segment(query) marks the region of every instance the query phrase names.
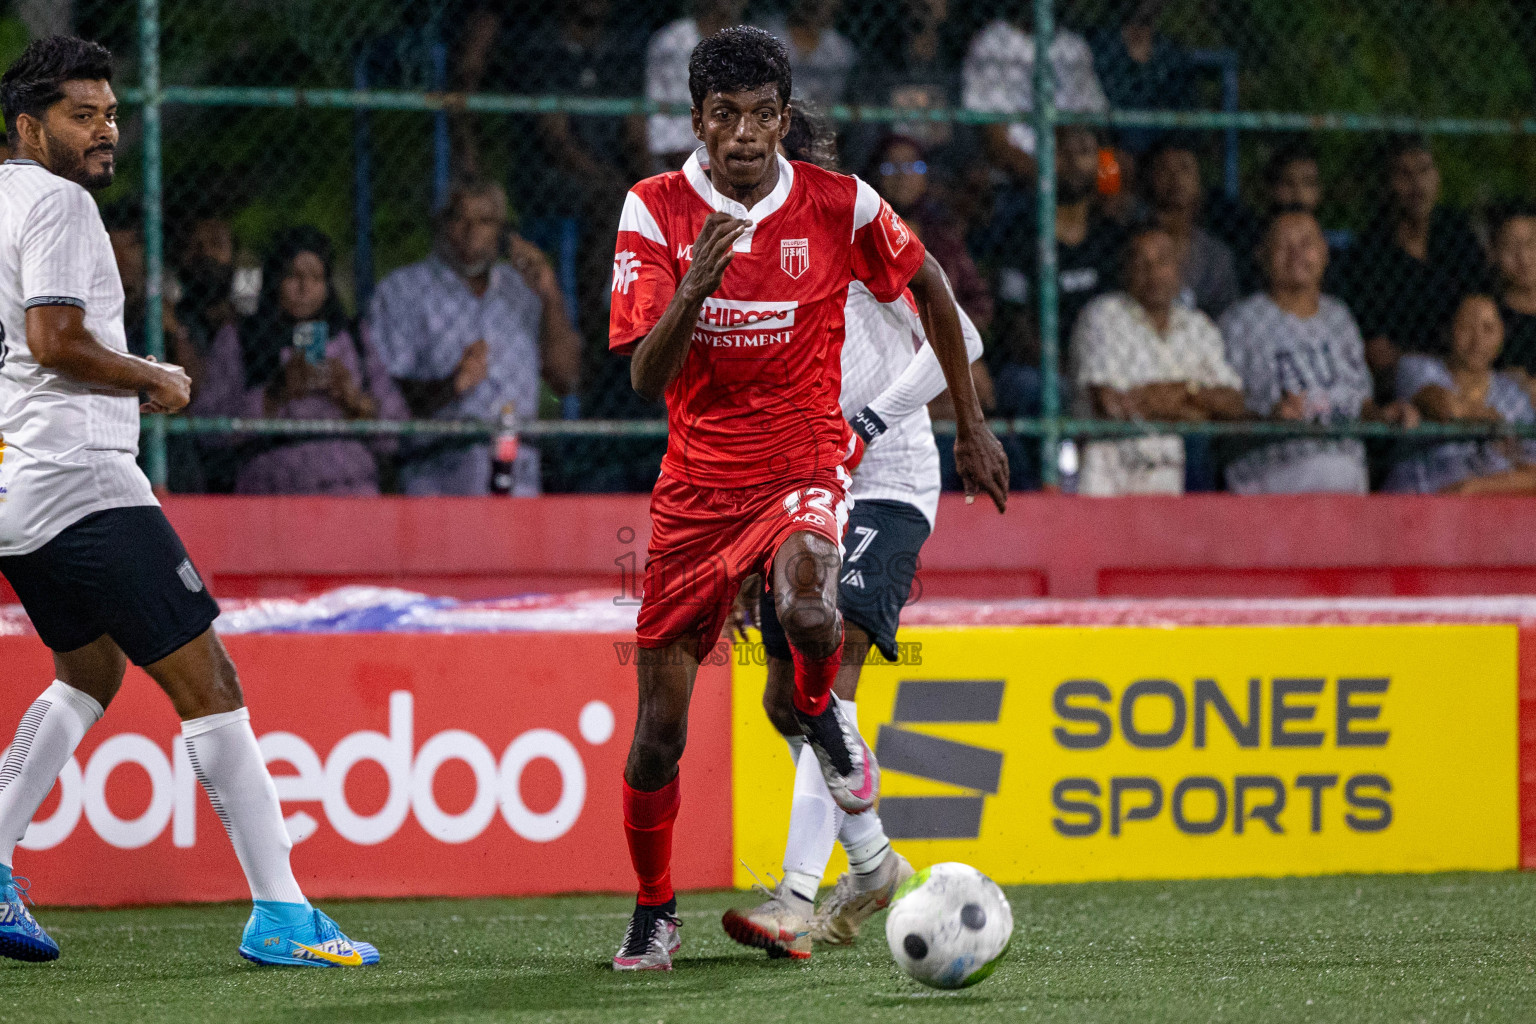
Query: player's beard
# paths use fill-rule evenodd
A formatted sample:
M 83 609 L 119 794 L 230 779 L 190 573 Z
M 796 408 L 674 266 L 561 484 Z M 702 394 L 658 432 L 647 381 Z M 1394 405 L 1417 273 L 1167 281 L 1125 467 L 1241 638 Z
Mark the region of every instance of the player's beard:
M 103 152 L 115 156 L 115 145 L 96 145 L 80 153 L 69 148 L 51 135 L 47 135 L 48 149 L 53 165 L 50 169 L 54 174 L 74 182 L 91 191 L 103 189 L 112 184 L 115 172 L 115 159 L 108 162 L 104 170 L 98 173 L 89 172 L 86 162 L 90 156 Z

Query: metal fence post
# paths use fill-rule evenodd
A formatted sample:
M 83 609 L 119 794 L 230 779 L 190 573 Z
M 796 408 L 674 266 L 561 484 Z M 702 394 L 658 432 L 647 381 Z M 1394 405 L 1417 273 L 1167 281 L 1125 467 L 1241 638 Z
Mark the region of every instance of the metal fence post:
M 145 343 L 148 354 L 158 360 L 165 360 L 162 287 L 164 254 L 162 198 L 161 106 L 159 0 L 139 0 L 139 35 L 143 108 L 143 227 L 145 250 Z M 157 492 L 167 486 L 168 469 L 165 415 L 154 415 L 147 418 L 142 440 L 147 476 Z
M 372 244 L 373 205 L 371 112 L 359 106 L 353 113 L 354 187 L 353 203 L 355 240 L 353 260 L 354 292 L 359 316 L 366 315 L 375 283 Z M 369 87 L 369 51 L 366 46 L 357 56 L 354 67 L 354 87 L 361 93 Z
M 1058 273 L 1056 241 L 1056 199 L 1054 75 L 1049 57 L 1055 34 L 1052 0 L 1034 0 L 1034 28 L 1035 58 L 1033 71 L 1034 121 L 1036 140 L 1039 236 L 1037 240 L 1039 279 L 1037 286 L 1040 340 L 1041 410 L 1044 427 L 1041 437 L 1041 478 L 1043 487 L 1052 488 L 1059 484 L 1058 472 L 1061 426 L 1059 371 Z

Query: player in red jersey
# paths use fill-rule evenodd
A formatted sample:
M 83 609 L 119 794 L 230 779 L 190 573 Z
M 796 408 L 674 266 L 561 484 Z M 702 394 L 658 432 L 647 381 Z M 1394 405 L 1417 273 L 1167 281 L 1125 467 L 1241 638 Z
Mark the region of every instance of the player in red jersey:
M 685 743 L 688 702 L 699 662 L 715 644 L 743 578 L 764 571 L 795 661 L 794 710 L 837 803 L 853 814 L 869 808 L 878 789 L 878 765 L 830 692 L 841 658 L 843 629 L 835 598 L 850 472 L 862 449 L 839 408 L 843 312 L 849 282 L 859 279 L 883 302 L 911 289 L 958 409 L 956 463 L 969 494 L 985 489 L 1001 510 L 1006 504 L 1007 464 L 1000 445 L 987 429 L 973 388 L 958 313 L 942 272 L 910 230 L 870 187 L 856 179 L 779 157 L 778 144 L 790 127 L 791 74 L 784 44 L 759 29 L 726 28 L 698 44 L 690 59 L 694 132 L 705 144 L 681 170 L 639 182 L 626 198 L 615 251 L 610 348 L 632 355 L 631 382 L 641 395 L 668 400 L 669 446 L 651 502 L 652 528 L 638 625 L 639 712 L 624 776 L 624 829 L 639 882 L 637 905 L 613 967 L 620 970 L 669 969 L 678 943 L 675 895 L 670 880 L 671 834 L 679 803 L 678 764 Z

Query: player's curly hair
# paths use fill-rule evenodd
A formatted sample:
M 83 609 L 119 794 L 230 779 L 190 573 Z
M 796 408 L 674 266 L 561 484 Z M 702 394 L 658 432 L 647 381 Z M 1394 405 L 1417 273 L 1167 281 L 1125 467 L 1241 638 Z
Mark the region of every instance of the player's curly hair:
M 789 104 L 792 88 L 792 77 L 787 49 L 781 41 L 764 30 L 748 26 L 736 26 L 721 30 L 701 41 L 693 50 L 689 62 L 689 89 L 694 109 L 701 109 L 706 97 L 712 93 L 754 90 L 768 84 L 776 84 L 781 103 Z
M 812 163 L 827 169 L 836 169 L 838 159 L 836 135 L 829 120 L 816 105 L 804 99 L 796 99 L 792 108 L 791 124 L 787 133 L 782 141 L 782 145 L 789 159 Z
M 8 142 L 13 148 L 17 145 L 16 120 L 21 113 L 40 119 L 49 107 L 64 97 L 64 82 L 80 80 L 111 80 L 113 71 L 112 55 L 107 48 L 97 43 L 70 36 L 55 35 L 31 42 L 0 79 L 0 100 Z

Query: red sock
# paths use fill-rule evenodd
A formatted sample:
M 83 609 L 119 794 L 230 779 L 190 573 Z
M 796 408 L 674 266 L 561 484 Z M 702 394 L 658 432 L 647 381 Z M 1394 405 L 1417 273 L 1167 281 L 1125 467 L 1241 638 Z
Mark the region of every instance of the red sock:
M 665 904 L 674 897 L 670 868 L 673 826 L 680 806 L 679 776 L 658 790 L 649 792 L 635 790 L 625 781 L 623 785 L 623 807 L 625 834 L 633 866 L 639 881 L 637 903 L 648 906 Z
M 836 649 L 823 659 L 812 659 L 795 646 L 791 648 L 795 672 L 793 699 L 794 706 L 803 713 L 814 716 L 822 713 L 827 706 L 835 679 L 841 663 L 843 650 L 843 639 L 841 635 Z

